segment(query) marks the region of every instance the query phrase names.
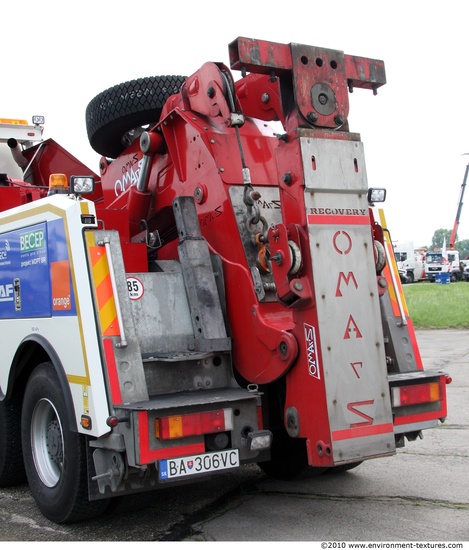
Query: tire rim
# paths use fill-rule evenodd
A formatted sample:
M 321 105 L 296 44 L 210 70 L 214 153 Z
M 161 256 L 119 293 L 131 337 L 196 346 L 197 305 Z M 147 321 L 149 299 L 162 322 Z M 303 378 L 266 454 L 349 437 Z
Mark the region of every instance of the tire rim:
M 33 412 L 31 424 L 31 446 L 33 458 L 36 470 L 42 482 L 48 487 L 54 487 L 60 480 L 63 470 L 63 460 L 64 456 L 63 447 L 63 432 L 59 416 L 55 407 L 51 401 L 47 399 L 41 399 L 36 405 Z

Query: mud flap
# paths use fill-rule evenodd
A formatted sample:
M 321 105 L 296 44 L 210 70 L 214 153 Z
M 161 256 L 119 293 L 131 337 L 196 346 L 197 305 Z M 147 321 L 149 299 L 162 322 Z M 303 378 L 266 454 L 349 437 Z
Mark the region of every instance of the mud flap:
M 301 146 L 305 176 L 305 201 L 308 222 L 316 307 L 319 323 L 317 334 L 322 362 L 318 376 L 322 377 L 330 424 L 331 450 L 334 464 L 393 454 L 395 450 L 393 427 L 380 309 L 367 198 L 367 183 L 362 142 L 357 141 L 314 139 L 301 139 Z

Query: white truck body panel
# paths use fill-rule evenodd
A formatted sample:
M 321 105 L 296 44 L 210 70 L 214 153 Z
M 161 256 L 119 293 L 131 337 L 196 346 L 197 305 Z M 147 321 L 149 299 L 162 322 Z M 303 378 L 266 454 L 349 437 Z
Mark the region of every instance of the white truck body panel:
M 31 287 L 23 297 L 23 312 L 19 311 L 16 316 L 8 312 L 1 314 L 0 325 L 5 327 L 0 332 L 0 344 L 2 351 L 2 360 L 0 364 L 0 386 L 4 394 L 7 390 L 10 367 L 21 342 L 32 337 L 49 343 L 58 356 L 70 386 L 76 418 L 84 414 L 92 418 L 92 429 L 84 431 L 78 424 L 77 429 L 90 435 L 99 436 L 109 432 L 110 428 L 105 424 L 109 413 L 95 324 L 85 320 L 95 319 L 83 243 L 82 225 L 77 223 L 82 211 L 82 204 L 94 212 L 94 204 L 87 202 L 75 201 L 64 195 L 55 195 L 14 209 L 0 215 L 0 248 L 3 252 L 2 288 L 9 288 L 9 265 L 18 278 L 27 281 L 29 270 L 34 278 L 42 276 L 41 266 L 49 266 L 55 254 L 60 254 L 60 270 L 66 264 L 70 274 L 70 285 L 61 280 L 55 290 L 49 278 L 30 283 Z M 28 228 L 44 230 L 47 235 L 43 248 L 32 250 L 15 249 L 14 239 L 28 233 Z M 54 232 L 47 230 L 56 222 L 65 229 L 66 241 L 48 247 L 48 239 L 55 240 Z M 13 305 L 13 295 L 8 295 L 4 301 L 5 308 Z M 68 296 L 58 296 L 57 292 L 67 287 L 70 292 Z M 62 252 L 52 252 L 53 248 L 63 248 Z M 64 271 L 58 271 L 57 277 L 63 278 Z M 28 299 L 34 302 L 34 307 L 27 304 Z

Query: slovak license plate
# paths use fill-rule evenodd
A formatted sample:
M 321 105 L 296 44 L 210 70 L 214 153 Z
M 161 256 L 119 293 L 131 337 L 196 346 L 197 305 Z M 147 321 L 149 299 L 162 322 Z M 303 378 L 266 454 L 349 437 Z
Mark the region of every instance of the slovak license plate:
M 216 452 L 207 453 L 177 458 L 167 459 L 159 461 L 159 480 L 165 480 L 177 478 L 222 470 L 239 467 L 239 453 L 238 449 L 229 449 Z

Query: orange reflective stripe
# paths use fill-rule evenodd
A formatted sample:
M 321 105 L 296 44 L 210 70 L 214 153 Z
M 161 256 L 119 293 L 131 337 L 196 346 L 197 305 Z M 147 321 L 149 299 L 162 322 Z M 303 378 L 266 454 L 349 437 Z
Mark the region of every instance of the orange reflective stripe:
M 104 247 L 94 246 L 90 246 L 89 251 L 98 307 L 98 312 L 103 336 L 115 336 L 119 335 L 119 329 L 116 310 L 108 264 Z

